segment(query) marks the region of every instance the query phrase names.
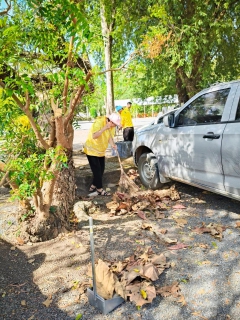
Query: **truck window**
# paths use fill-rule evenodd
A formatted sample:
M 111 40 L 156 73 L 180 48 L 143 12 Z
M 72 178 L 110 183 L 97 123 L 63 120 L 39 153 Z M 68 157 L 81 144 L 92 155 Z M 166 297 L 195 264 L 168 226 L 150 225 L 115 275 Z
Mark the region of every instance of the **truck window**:
M 240 121 L 240 99 L 239 97 L 238 106 L 237 108 L 236 119 L 234 120 L 239 121 Z
M 222 89 L 224 90 L 215 91 L 207 93 L 199 97 L 192 102 L 185 108 L 182 111 L 179 115 L 178 124 L 180 126 L 194 125 L 210 123 L 217 123 L 221 122 L 222 115 L 225 105 L 230 89 Z

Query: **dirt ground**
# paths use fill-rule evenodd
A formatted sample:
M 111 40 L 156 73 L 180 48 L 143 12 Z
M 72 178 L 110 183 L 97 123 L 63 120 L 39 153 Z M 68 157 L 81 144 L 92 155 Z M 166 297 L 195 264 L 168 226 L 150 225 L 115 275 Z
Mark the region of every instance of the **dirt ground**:
M 160 217 L 152 216 L 147 210 L 145 221 L 134 212 L 112 215 L 105 204 L 111 201 L 111 197 L 87 197 L 89 187 L 91 183 L 91 173 L 85 156 L 75 149 L 74 157 L 76 169 L 76 208 L 78 218 L 75 222 L 75 229 L 69 233 L 60 235 L 55 239 L 42 243 L 35 243 L 22 244 L 17 235 L 18 226 L 14 216 L 18 204 L 8 202 L 8 193 L 2 190 L 1 195 L 0 229 L 1 233 L 0 248 L 0 318 L 6 320 L 11 319 L 46 320 L 61 319 L 106 319 L 183 320 L 187 319 L 192 320 L 206 319 L 211 320 L 238 320 L 240 316 L 240 267 L 239 256 L 240 252 L 239 209 L 239 202 L 195 188 L 176 183 L 176 189 L 180 195 L 180 200 L 163 199 Z M 88 216 L 93 217 L 94 225 L 95 258 L 107 261 L 121 261 L 131 256 L 138 250 L 145 250 L 151 247 L 157 254 L 164 253 L 171 266 L 162 273 L 156 282 L 157 286 L 169 286 L 176 281 L 182 292 L 177 298 L 172 295 L 156 297 L 151 304 L 138 308 L 129 300 L 108 315 L 103 315 L 88 303 L 85 284 L 89 285 L 90 278 L 87 274 L 87 267 L 90 262 L 90 250 Z M 116 190 L 120 175 L 120 167 L 116 157 L 112 157 L 108 149 L 104 186 L 110 189 L 113 194 Z M 194 229 L 212 223 L 224 226 L 221 233 L 222 239 L 208 233 L 195 233 Z M 185 247 L 170 251 L 170 243 L 165 239 L 176 239 L 178 244 L 185 244 Z M 134 167 L 131 157 L 122 161 L 126 172 Z M 158 229 L 159 234 L 149 229 L 142 229 L 143 222 L 151 224 L 154 230 Z M 166 232 L 166 238 L 161 238 L 160 232 L 163 228 Z

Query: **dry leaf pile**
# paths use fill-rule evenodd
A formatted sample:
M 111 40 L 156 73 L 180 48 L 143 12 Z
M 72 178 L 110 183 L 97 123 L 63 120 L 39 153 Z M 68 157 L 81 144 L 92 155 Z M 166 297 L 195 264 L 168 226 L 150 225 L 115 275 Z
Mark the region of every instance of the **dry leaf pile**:
M 180 196 L 178 192 L 173 185 L 170 189 L 157 190 L 153 191 L 152 190 L 135 192 L 134 194 L 129 194 L 120 192 L 116 192 L 113 196 L 113 201 L 106 204 L 107 208 L 110 210 L 112 215 L 122 215 L 128 213 L 133 213 L 138 214 L 139 218 L 146 219 L 146 213 L 153 213 L 156 218 L 161 218 L 162 214 L 161 210 L 165 210 L 167 207 L 163 200 L 167 199 L 175 200 L 179 200 Z
M 164 254 L 156 255 L 150 247 L 143 252 L 139 251 L 123 261 L 113 262 L 104 262 L 100 258 L 95 266 L 97 291 L 98 294 L 105 299 L 111 299 L 114 295 L 116 293 L 126 300 L 130 300 L 138 306 L 140 307 L 145 304 L 151 303 L 156 296 L 157 292 L 153 282 L 157 280 L 161 274 L 165 269 L 170 267 L 170 264 L 167 262 Z M 89 275 L 91 275 L 91 266 L 89 266 Z

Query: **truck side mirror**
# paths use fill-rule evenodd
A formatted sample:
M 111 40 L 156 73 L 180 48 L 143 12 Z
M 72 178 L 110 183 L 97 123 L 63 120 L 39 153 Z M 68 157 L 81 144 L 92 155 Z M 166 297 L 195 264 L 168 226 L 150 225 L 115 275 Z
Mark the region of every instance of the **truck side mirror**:
M 163 122 L 166 127 L 170 127 L 170 128 L 174 127 L 174 113 L 167 115 L 163 117 Z
M 166 127 L 169 127 L 169 115 L 167 115 L 163 117 L 163 122 Z

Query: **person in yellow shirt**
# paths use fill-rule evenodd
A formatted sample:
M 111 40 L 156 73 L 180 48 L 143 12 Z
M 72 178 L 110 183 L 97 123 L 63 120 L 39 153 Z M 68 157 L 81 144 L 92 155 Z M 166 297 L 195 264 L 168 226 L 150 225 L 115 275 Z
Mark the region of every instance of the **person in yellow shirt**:
M 96 192 L 102 196 L 110 196 L 111 194 L 105 191 L 103 187 L 102 179 L 105 168 L 105 153 L 109 143 L 115 151 L 117 147 L 114 142 L 113 138 L 115 131 L 115 127 L 120 125 L 120 117 L 118 113 L 113 113 L 109 116 L 105 116 L 97 117 L 95 121 L 90 129 L 87 139 L 83 147 L 83 152 L 86 154 L 93 176 L 92 184 L 88 192 Z
M 134 135 L 134 130 L 131 113 L 130 114 L 130 110 L 132 103 L 130 102 L 128 102 L 126 107 L 124 109 L 122 106 L 118 106 L 116 107 L 116 111 L 119 112 L 119 113 L 121 117 L 121 125 L 123 129 L 123 137 L 124 141 L 133 141 Z

